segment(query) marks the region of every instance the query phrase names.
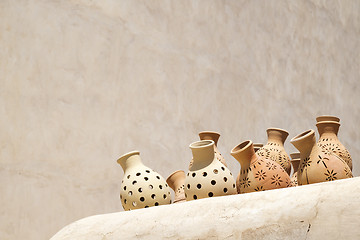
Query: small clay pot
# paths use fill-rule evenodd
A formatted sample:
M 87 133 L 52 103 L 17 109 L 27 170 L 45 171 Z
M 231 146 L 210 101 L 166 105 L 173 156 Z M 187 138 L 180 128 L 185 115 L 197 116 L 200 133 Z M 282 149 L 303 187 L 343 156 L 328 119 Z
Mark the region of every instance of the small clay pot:
M 333 181 L 339 179 L 352 178 L 352 173 L 349 167 L 344 160 L 332 153 L 323 148 L 318 144 L 316 144 L 315 134 L 314 130 L 311 129 L 298 135 L 291 140 L 291 142 L 300 152 L 300 158 L 301 158 L 298 171 L 297 172 L 298 185 L 304 185 L 309 184 L 329 181 Z
M 290 155 L 291 159 L 291 163 L 293 168 L 293 173 L 290 178 L 291 182 L 291 186 L 298 186 L 297 179 L 297 173 L 300 162 L 300 153 L 291 153 Z
M 184 202 L 186 201 L 184 189 L 185 183 L 185 172 L 181 170 L 179 170 L 174 172 L 167 178 L 166 183 L 172 188 L 175 194 L 174 200 L 173 203 L 179 203 Z
M 338 121 L 321 121 L 316 124 L 320 137 L 318 141 L 318 145 L 327 150 L 333 153 L 344 160 L 348 165 L 351 170 L 352 170 L 352 159 L 350 154 L 343 144 L 340 142 L 337 136 L 339 130 L 340 124 Z
M 253 143 L 254 151 L 256 152 L 264 146 L 262 143 Z
M 220 134 L 216 132 L 212 131 L 203 131 L 198 134 L 201 141 L 202 140 L 210 140 L 214 141 L 214 150 L 216 159 L 220 161 L 220 162 L 226 166 L 227 166 L 226 162 L 224 158 L 219 151 L 217 147 L 218 139 L 220 138 Z M 190 169 L 193 163 L 193 161 L 192 159 L 189 165 L 189 169 Z
M 170 189 L 167 184 L 164 178 L 163 178 L 157 173 L 144 165 L 141 160 L 139 151 L 132 151 L 120 157 L 117 161 L 120 164 L 124 171 L 124 177 L 122 181 L 120 193 L 120 197 L 122 205 L 125 211 L 167 204 L 171 203 Z
M 323 116 L 318 116 L 316 119 L 317 122 L 327 121 L 331 121 L 340 122 L 340 118 L 339 118 L 335 116 L 325 115 L 321 115 Z
M 291 171 L 291 166 L 290 159 L 284 148 L 284 143 L 289 133 L 285 130 L 277 128 L 268 128 L 267 130 L 268 140 L 267 144 L 261 148 L 255 153 L 260 156 L 273 161 L 279 164 L 288 174 L 289 175 Z
M 235 147 L 231 151 L 231 155 L 239 162 L 241 166 L 241 170 L 238 177 L 237 187 L 238 193 L 247 193 L 251 192 L 268 190 L 280 188 L 284 188 L 290 186 L 290 177 L 281 166 L 277 163 L 273 161 L 257 155 L 254 150 L 253 145 L 251 141 L 245 141 Z
M 215 157 L 214 146 L 214 141 L 210 140 L 200 140 L 189 145 L 193 155 L 193 163 L 187 174 L 185 181 L 185 196 L 187 201 L 204 198 L 236 194 L 236 187 L 234 179 L 229 169 Z

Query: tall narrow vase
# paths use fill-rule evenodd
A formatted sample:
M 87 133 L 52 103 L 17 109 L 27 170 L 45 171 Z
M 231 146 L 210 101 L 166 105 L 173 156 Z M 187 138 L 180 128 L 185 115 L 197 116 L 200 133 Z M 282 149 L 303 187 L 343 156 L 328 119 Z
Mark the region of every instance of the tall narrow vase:
M 231 151 L 231 155 L 239 162 L 241 166 L 241 170 L 238 177 L 237 187 L 238 193 L 247 193 L 257 191 L 261 191 L 282 188 L 290 186 L 290 177 L 281 166 L 277 163 L 271 160 L 258 156 L 255 152 L 251 141 L 246 141 L 234 147 Z
M 322 182 L 331 181 L 339 179 L 343 179 L 353 177 L 350 169 L 346 162 L 334 154 L 326 150 L 317 144 L 316 143 L 315 134 L 314 130 L 309 130 L 293 138 L 291 142 L 300 152 L 300 164 L 297 175 L 298 185 L 302 185 Z
M 234 179 L 230 171 L 226 166 L 216 159 L 214 151 L 214 141 L 210 140 L 200 140 L 189 145 L 193 155 L 193 163 L 187 174 L 185 181 L 185 195 L 187 201 L 192 200 L 210 197 L 229 195 L 236 193 L 236 187 Z
M 298 186 L 297 179 L 297 173 L 300 162 L 300 153 L 296 152 L 298 153 L 292 153 L 290 154 L 292 167 L 293 167 L 293 173 L 290 178 L 291 180 L 291 185 L 294 186 Z
M 291 171 L 291 166 L 290 159 L 284 148 L 284 143 L 289 134 L 286 130 L 281 129 L 277 128 L 268 128 L 267 130 L 268 140 L 267 144 L 261 148 L 255 153 L 260 156 L 278 163 L 289 175 Z
M 180 170 L 173 172 L 167 179 L 166 181 L 168 184 L 173 190 L 175 194 L 175 195 L 173 203 L 177 203 L 184 202 L 186 201 L 184 189 L 185 183 L 185 172 L 181 170 Z
M 350 154 L 346 148 L 344 146 L 339 140 L 337 136 L 339 130 L 340 124 L 339 122 L 333 121 L 321 121 L 316 124 L 316 125 L 318 129 L 320 137 L 318 141 L 319 146 L 320 146 L 326 150 L 331 152 L 341 158 L 347 163 L 351 170 L 352 170 L 352 159 Z
M 171 204 L 171 199 L 170 190 L 165 180 L 157 173 L 144 165 L 141 160 L 139 151 L 132 151 L 120 157 L 117 161 L 120 164 L 124 171 L 124 177 L 122 181 L 120 193 L 120 197 L 123 208 L 127 211 L 128 210 L 143 208 L 167 204 Z

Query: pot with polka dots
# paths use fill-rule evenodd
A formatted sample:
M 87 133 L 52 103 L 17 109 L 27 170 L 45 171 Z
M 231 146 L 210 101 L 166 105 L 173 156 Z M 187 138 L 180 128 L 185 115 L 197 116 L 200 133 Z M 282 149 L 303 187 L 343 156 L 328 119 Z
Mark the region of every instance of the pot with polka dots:
M 333 181 L 339 179 L 352 178 L 352 173 L 349 167 L 345 161 L 333 153 L 327 150 L 316 143 L 315 134 L 314 130 L 311 129 L 300 134 L 295 137 L 290 141 L 300 152 L 300 161 L 299 168 L 297 174 L 298 185 L 304 185 L 309 184 L 329 181 Z
M 289 174 L 290 174 L 291 170 L 291 166 L 290 159 L 284 148 L 284 143 L 289 134 L 286 130 L 281 129 L 277 128 L 268 128 L 267 131 L 268 138 L 268 142 L 261 148 L 257 151 L 256 150 L 256 154 L 267 159 L 269 159 L 277 163 Z
M 238 181 L 236 182 L 237 188 L 238 193 L 246 193 L 258 191 L 262 191 L 274 189 L 283 188 L 290 186 L 290 177 L 281 166 L 277 163 L 271 160 L 259 156 L 255 153 L 252 141 L 245 141 L 235 147 L 231 151 L 231 155 L 239 162 L 241 166 L 241 170 L 238 177 Z
M 173 190 L 175 194 L 175 195 L 173 203 L 179 203 L 184 202 L 186 201 L 184 189 L 185 181 L 185 172 L 181 170 L 180 170 L 173 172 L 167 179 L 166 181 L 168 184 Z
M 185 181 L 185 196 L 187 201 L 204 198 L 236 194 L 236 188 L 235 181 L 229 169 L 216 158 L 214 151 L 214 141 L 210 140 L 200 140 L 189 145 L 193 156 L 193 163 L 187 174 Z
M 120 157 L 117 161 L 120 164 L 124 171 L 124 177 L 122 181 L 120 193 L 120 197 L 122 205 L 125 211 L 130 210 L 150 207 L 159 205 L 170 204 L 171 200 L 170 190 L 164 178 L 154 171 L 144 165 L 141 160 L 139 151 L 132 151 Z

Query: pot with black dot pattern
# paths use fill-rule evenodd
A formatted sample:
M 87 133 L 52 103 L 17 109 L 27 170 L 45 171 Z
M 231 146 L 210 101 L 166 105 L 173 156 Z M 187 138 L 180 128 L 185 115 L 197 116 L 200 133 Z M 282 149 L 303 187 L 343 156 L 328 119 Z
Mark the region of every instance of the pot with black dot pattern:
M 203 140 L 189 144 L 193 155 L 193 163 L 186 176 L 185 183 L 185 196 L 187 201 L 210 197 L 229 195 L 236 194 L 236 186 L 235 181 L 229 169 L 216 158 L 214 150 L 214 141 L 210 140 Z
M 139 151 L 132 151 L 120 157 L 117 161 L 120 164 L 124 171 L 124 175 L 121 186 L 120 193 L 120 200 L 125 211 L 167 204 L 171 203 L 170 189 L 167 184 L 164 178 L 154 171 L 144 165 L 141 160 Z

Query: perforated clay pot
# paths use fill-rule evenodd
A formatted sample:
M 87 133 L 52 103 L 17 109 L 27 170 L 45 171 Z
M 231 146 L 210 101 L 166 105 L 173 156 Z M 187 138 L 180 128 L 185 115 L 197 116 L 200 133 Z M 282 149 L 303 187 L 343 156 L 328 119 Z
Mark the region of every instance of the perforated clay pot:
M 273 161 L 257 155 L 254 150 L 252 141 L 245 141 L 235 147 L 231 151 L 231 155 L 241 164 L 241 169 L 236 182 L 238 193 L 246 193 L 258 191 L 262 191 L 281 188 L 290 187 L 290 177 L 281 166 L 277 163 Z
M 324 182 L 329 181 L 333 181 L 339 179 L 352 178 L 352 173 L 349 167 L 344 160 L 332 153 L 323 148 L 316 143 L 315 134 L 314 130 L 311 129 L 298 135 L 291 140 L 291 142 L 300 152 L 300 158 L 301 158 L 298 171 L 297 172 L 298 185 L 304 185 L 308 184 Z
M 170 189 L 163 177 L 143 164 L 139 155 L 139 151 L 132 151 L 120 157 L 117 161 L 120 164 L 124 171 L 124 177 L 122 181 L 120 193 L 120 197 L 123 208 L 127 211 L 128 210 L 138 209 L 167 204 L 171 203 Z
M 291 186 L 298 186 L 297 179 L 297 173 L 300 162 L 300 153 L 291 153 L 290 155 L 291 159 L 291 163 L 293 168 L 293 173 L 290 178 L 291 182 Z
M 268 142 L 261 148 L 256 152 L 257 155 L 273 161 L 277 163 L 289 174 L 290 174 L 291 170 L 291 166 L 290 159 L 284 148 L 284 143 L 289 134 L 286 130 L 281 129 L 277 128 L 268 128 L 267 131 L 268 138 Z
M 220 137 L 220 134 L 216 132 L 212 131 L 203 131 L 199 133 L 199 136 L 200 140 L 210 140 L 214 141 L 214 150 L 216 159 L 220 161 L 220 162 L 226 166 L 227 166 L 226 162 L 224 158 L 219 151 L 217 147 L 217 144 Z M 192 159 L 189 165 L 189 169 L 190 169 L 193 163 L 193 161 Z
M 185 183 L 185 178 L 186 176 L 184 171 L 180 170 L 173 172 L 167 179 L 166 181 L 168 184 L 173 190 L 175 194 L 175 195 L 173 203 L 179 203 L 184 202 L 186 201 L 184 189 Z
M 318 145 L 327 150 L 333 153 L 344 160 L 348 165 L 351 170 L 352 170 L 352 159 L 350 154 L 343 144 L 340 141 L 337 136 L 339 130 L 340 124 L 338 121 L 320 121 L 316 124 L 320 137 L 318 141 Z
M 193 163 L 187 174 L 185 181 L 185 195 L 187 201 L 204 198 L 236 194 L 236 187 L 234 179 L 230 171 L 226 166 L 216 159 L 214 151 L 214 141 L 210 140 L 200 140 L 189 145 L 193 155 Z

